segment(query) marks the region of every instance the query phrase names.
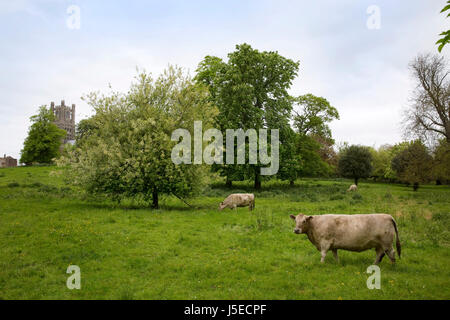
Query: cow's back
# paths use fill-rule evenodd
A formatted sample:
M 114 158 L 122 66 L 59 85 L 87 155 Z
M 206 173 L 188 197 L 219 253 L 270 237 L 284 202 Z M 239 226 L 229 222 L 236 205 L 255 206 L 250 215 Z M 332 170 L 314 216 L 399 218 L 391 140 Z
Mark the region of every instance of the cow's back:
M 234 206 L 232 205 L 241 206 L 246 206 L 253 202 L 254 200 L 254 195 L 252 194 L 238 193 L 234 193 L 236 194 L 231 194 L 222 202 L 228 206 Z

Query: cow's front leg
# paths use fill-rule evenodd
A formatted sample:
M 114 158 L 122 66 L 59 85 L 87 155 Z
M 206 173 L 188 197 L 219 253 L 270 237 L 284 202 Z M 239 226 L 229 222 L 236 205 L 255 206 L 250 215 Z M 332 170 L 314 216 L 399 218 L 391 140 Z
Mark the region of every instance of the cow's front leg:
M 322 241 L 324 242 L 320 243 L 321 261 L 321 263 L 324 263 L 325 258 L 328 250 L 330 249 L 331 243 L 330 243 L 327 241 Z
M 321 252 L 321 263 L 324 263 L 327 252 L 327 250 L 322 249 Z

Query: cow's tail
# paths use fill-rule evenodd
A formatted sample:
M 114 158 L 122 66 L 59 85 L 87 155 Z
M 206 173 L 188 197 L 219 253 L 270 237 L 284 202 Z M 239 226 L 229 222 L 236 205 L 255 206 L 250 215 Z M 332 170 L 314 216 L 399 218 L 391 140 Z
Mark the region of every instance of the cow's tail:
M 396 235 L 396 245 L 397 253 L 400 259 L 401 255 L 401 246 L 399 237 L 398 232 L 397 225 L 393 217 L 392 220 L 394 228 Z

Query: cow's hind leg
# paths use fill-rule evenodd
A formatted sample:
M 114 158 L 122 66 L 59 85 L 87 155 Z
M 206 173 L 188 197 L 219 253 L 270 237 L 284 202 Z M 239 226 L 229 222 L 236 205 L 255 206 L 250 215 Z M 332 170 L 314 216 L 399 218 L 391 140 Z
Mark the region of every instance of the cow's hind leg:
M 339 262 L 338 254 L 337 249 L 332 249 L 333 254 L 336 261 L 337 262 Z
M 379 264 L 382 260 L 385 254 L 385 252 L 383 248 L 379 247 L 380 248 L 376 248 L 376 259 L 374 263 L 375 265 Z
M 390 248 L 385 251 L 385 252 L 388 256 L 392 263 L 395 263 L 396 261 L 395 256 L 395 252 L 392 246 Z

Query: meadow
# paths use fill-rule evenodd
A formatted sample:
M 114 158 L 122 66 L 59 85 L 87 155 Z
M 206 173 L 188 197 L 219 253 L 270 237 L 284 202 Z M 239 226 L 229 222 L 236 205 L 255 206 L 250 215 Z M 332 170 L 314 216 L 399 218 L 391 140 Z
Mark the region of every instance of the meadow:
M 0 169 L 0 299 L 450 299 L 450 186 L 422 185 L 416 193 L 406 186 L 362 181 L 356 194 L 345 192 L 352 181 L 343 179 L 300 179 L 291 188 L 287 183 L 276 181 L 263 182 L 262 191 L 254 192 L 250 183 L 235 182 L 232 189 L 226 189 L 220 181 L 206 187 L 201 197 L 189 199 L 190 207 L 174 197 L 163 197 L 158 211 L 133 200 L 117 203 L 87 195 L 65 183 L 55 167 L 20 167 Z M 340 262 L 336 263 L 330 252 L 324 264 L 320 264 L 320 254 L 305 236 L 292 233 L 294 225 L 288 214 L 307 214 L 344 213 L 389 213 L 397 220 L 402 248 L 402 258 L 393 266 L 386 257 L 381 264 L 381 289 L 368 290 L 366 283 L 369 275 L 366 271 L 376 258 L 374 250 L 359 253 L 340 251 Z M 217 211 L 218 203 L 231 192 L 253 192 L 256 197 L 256 209 L 252 212 L 245 209 Z M 81 290 L 69 290 L 66 286 L 68 265 L 78 265 L 81 270 Z

